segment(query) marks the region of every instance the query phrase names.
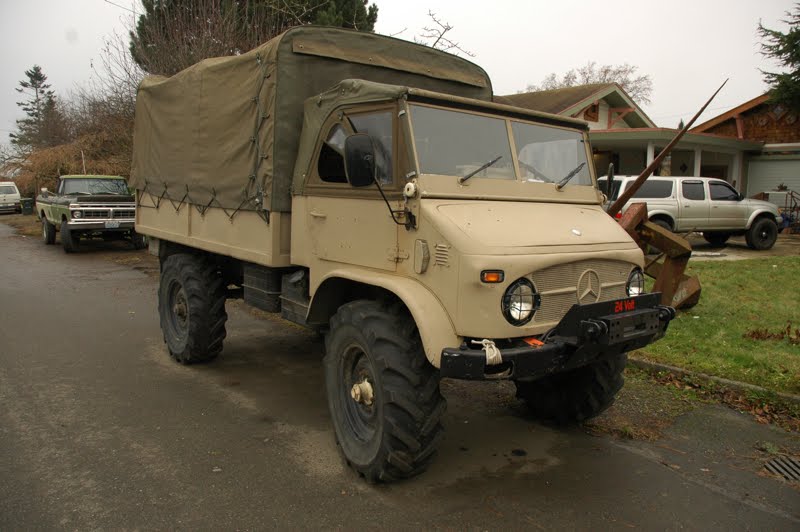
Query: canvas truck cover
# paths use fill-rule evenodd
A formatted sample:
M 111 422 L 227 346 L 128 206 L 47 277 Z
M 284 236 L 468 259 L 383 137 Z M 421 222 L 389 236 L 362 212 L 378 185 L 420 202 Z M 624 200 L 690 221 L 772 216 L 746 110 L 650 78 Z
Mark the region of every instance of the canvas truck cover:
M 303 104 L 307 98 L 323 92 L 344 79 L 353 78 L 406 86 L 487 101 L 492 99 L 491 83 L 484 69 L 466 60 L 432 48 L 389 37 L 339 28 L 301 26 L 289 30 L 245 54 L 205 60 L 170 77 L 149 76 L 142 81 L 137 95 L 131 185 L 138 190 L 176 202 L 186 202 L 202 207 L 220 207 L 230 211 L 262 209 L 279 212 L 290 212 L 292 176 L 303 122 Z

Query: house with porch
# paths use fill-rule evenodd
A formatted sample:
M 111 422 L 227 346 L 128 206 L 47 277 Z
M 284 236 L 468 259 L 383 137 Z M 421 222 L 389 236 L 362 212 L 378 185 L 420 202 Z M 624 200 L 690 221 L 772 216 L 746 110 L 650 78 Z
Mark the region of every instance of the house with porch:
M 610 163 L 614 163 L 615 173 L 619 175 L 637 175 L 646 168 L 677 133 L 676 129 L 658 127 L 617 83 L 604 83 L 579 86 L 553 90 L 497 96 L 498 102 L 587 120 L 590 130 L 589 135 L 593 149 L 593 158 L 598 175 L 605 175 Z M 748 167 L 753 157 L 760 157 L 766 141 L 758 138 L 726 134 L 727 130 L 711 128 L 702 129 L 698 126 L 685 135 L 657 171 L 659 175 L 716 177 L 726 180 L 741 192 L 750 190 L 747 186 Z

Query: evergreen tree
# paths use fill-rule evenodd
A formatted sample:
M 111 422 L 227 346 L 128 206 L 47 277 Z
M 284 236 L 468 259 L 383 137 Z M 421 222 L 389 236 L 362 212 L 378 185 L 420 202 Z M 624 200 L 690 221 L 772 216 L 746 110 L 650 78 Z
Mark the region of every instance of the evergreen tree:
M 789 25 L 788 31 L 782 32 L 764 27 L 759 21 L 758 33 L 762 40 L 761 47 L 763 55 L 777 61 L 785 70 L 784 72 L 769 72 L 762 70 L 765 82 L 770 85 L 770 100 L 784 105 L 800 112 L 800 4 L 795 4 L 794 12 L 786 12 L 787 19 L 783 21 Z
M 316 10 L 313 21 L 314 24 L 332 26 L 338 26 L 362 31 L 373 32 L 375 23 L 377 22 L 378 8 L 375 4 L 368 5 L 368 0 L 330 0 L 327 5 L 323 5 Z
M 19 81 L 20 87 L 14 89 L 19 93 L 25 95 L 27 99 L 16 103 L 27 114 L 27 117 L 16 121 L 17 132 L 10 134 L 11 143 L 17 148 L 26 151 L 43 145 L 42 134 L 45 128 L 45 121 L 48 115 L 52 115 L 55 108 L 55 94 L 47 80 L 47 76 L 43 73 L 40 66 L 35 65 L 29 70 L 25 71 L 26 80 Z

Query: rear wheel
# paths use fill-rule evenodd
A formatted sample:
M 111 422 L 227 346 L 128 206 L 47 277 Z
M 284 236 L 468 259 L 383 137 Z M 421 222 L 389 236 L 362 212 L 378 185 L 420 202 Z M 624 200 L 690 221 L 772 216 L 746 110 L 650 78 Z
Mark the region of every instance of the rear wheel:
M 65 219 L 61 224 L 60 231 L 60 237 L 63 249 L 67 253 L 75 253 L 78 249 L 79 236 L 71 231 Z
M 723 247 L 730 237 L 730 233 L 708 232 L 703 232 L 703 238 L 713 247 Z
M 226 332 L 225 325 L 227 318 L 225 307 L 226 292 L 222 277 L 217 266 L 205 257 L 186 254 L 176 254 L 168 257 L 162 265 L 159 293 L 159 311 L 161 328 L 170 354 L 176 361 L 185 364 L 209 361 L 217 357 L 222 350 Z
M 439 390 L 439 373 L 426 359 L 416 326 L 410 315 L 400 306 L 387 307 L 372 301 L 355 301 L 342 306 L 330 322 L 330 330 L 326 338 L 326 355 L 324 361 L 328 402 L 339 447 L 348 465 L 370 482 L 389 481 L 414 476 L 427 468 L 434 455 L 443 431 L 440 421 L 447 405 Z
M 43 240 L 46 245 L 51 245 L 55 243 L 56 234 L 56 230 L 54 225 L 49 222 L 45 217 L 42 217 L 42 230 Z
M 777 224 L 772 219 L 766 218 L 759 218 L 753 222 L 750 228 L 745 234 L 747 245 L 754 250 L 766 250 L 771 248 L 776 243 L 778 232 Z
M 533 415 L 543 421 L 559 425 L 579 423 L 599 415 L 613 404 L 616 395 L 625 383 L 623 374 L 627 360 L 627 354 L 623 353 L 600 359 L 589 365 L 534 381 L 526 382 L 516 381 L 517 397 L 523 400 Z

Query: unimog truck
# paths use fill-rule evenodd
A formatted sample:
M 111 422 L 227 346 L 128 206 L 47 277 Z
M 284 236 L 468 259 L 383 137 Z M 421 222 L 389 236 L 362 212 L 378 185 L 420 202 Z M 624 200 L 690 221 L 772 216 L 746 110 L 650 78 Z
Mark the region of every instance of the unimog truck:
M 328 402 L 338 445 L 348 465 L 370 481 L 389 481 L 415 475 L 428 467 L 441 437 L 445 401 L 439 390 L 440 378 L 513 380 L 519 397 L 542 419 L 562 423 L 583 421 L 607 409 L 622 385 L 627 353 L 662 337 L 675 310 L 658 304 L 658 294 L 644 293 L 643 253 L 621 227 L 603 211 L 584 122 L 494 103 L 490 79 L 480 67 L 450 54 L 393 38 L 345 29 L 296 27 L 243 55 L 206 60 L 169 78 L 153 77 L 143 80 L 137 97 L 132 183 L 137 190 L 136 231 L 149 236 L 151 251 L 160 257 L 159 315 L 167 350 L 175 360 L 187 364 L 212 360 L 222 352 L 226 331 L 225 300 L 232 297 L 324 333 L 326 353 L 323 362 Z

